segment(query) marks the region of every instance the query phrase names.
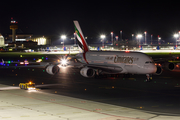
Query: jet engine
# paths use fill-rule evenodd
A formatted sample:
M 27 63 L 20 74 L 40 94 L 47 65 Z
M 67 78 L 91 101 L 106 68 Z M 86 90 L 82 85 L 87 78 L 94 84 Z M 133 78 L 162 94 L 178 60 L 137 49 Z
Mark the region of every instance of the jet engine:
M 57 65 L 48 65 L 46 68 L 46 72 L 51 75 L 54 75 L 58 73 L 60 69 Z
M 92 69 L 87 67 L 85 67 L 80 70 L 80 74 L 85 77 L 94 77 L 95 75 L 95 70 Z
M 160 75 L 162 72 L 162 67 L 160 66 L 156 66 L 157 68 L 155 75 L 156 73 L 156 75 Z
M 170 70 L 171 71 L 175 69 L 175 64 L 170 62 L 166 62 L 162 64 L 162 68 L 165 70 Z

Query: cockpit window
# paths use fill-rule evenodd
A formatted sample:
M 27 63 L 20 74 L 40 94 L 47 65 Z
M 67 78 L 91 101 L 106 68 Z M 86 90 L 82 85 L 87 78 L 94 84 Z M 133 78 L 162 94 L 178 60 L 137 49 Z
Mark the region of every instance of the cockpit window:
M 145 64 L 152 63 L 154 62 L 151 61 L 146 61 Z

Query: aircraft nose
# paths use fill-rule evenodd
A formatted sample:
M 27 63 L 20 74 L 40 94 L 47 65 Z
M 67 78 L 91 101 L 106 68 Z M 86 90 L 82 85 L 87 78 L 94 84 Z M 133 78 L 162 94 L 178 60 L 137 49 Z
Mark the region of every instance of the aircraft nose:
M 149 65 L 151 66 L 150 69 L 151 67 L 151 72 L 154 73 L 156 73 L 157 69 L 157 67 L 153 64 Z
M 151 64 L 144 66 L 145 67 L 147 71 L 146 72 L 150 74 L 156 73 L 157 69 L 157 68 L 154 64 Z

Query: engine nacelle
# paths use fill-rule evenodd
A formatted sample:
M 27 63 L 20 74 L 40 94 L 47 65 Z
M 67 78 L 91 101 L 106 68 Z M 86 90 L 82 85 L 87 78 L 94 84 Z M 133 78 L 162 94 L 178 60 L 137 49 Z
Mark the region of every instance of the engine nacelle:
M 165 70 L 170 70 L 171 71 L 175 69 L 175 64 L 170 62 L 166 62 L 162 64 L 162 68 Z
M 156 65 L 157 69 L 155 74 L 157 75 L 160 75 L 162 72 L 162 67 L 158 66 L 157 67 Z
M 80 74 L 85 77 L 94 77 L 95 75 L 95 71 L 93 69 L 86 67 L 85 67 L 80 70 Z
M 48 65 L 46 69 L 46 72 L 51 75 L 54 75 L 58 73 L 60 69 L 57 65 Z

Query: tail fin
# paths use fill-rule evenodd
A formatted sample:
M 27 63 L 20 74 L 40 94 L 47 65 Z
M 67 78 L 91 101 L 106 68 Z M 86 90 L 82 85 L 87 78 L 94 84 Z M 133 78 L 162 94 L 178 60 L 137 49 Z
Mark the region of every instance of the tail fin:
M 85 53 L 88 51 L 89 51 L 89 49 L 85 39 L 84 38 L 84 37 L 79 24 L 78 21 L 73 21 L 74 23 L 75 30 L 78 41 L 79 48 Z

